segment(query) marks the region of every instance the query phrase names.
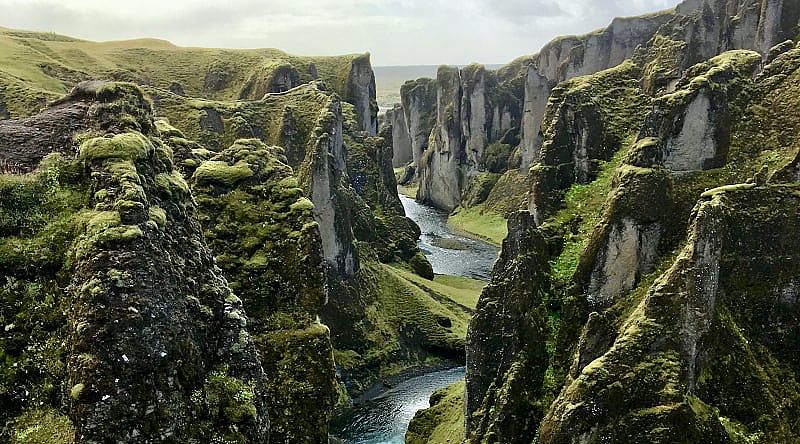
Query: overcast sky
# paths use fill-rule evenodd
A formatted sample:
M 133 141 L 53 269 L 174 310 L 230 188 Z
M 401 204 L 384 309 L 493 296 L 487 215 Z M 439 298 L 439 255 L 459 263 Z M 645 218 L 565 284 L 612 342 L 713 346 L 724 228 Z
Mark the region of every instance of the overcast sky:
M 588 32 L 607 25 L 614 16 L 630 16 L 674 7 L 680 0 L 279 0 L 126 0 L 0 0 L 0 26 L 54 32 L 92 40 L 112 40 L 145 37 L 163 38 L 183 46 L 226 47 L 242 48 L 273 47 L 300 55 L 321 55 L 372 52 L 373 65 L 465 64 L 476 61 L 483 63 L 505 63 L 520 55 L 533 53 L 554 36 Z

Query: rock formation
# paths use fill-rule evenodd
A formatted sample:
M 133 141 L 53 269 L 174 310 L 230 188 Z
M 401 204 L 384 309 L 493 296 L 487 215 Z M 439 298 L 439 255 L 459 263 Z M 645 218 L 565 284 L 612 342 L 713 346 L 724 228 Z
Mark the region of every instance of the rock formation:
M 543 160 L 541 151 L 546 139 L 545 130 L 551 123 L 546 113 L 548 103 L 557 85 L 577 77 L 593 74 L 618 66 L 628 59 L 635 59 L 643 72 L 635 80 L 643 80 L 645 95 L 657 95 L 673 91 L 686 69 L 728 50 L 737 49 L 754 50 L 765 56 L 774 45 L 794 37 L 800 9 L 791 2 L 723 0 L 705 1 L 687 0 L 674 9 L 644 16 L 614 19 L 608 28 L 582 36 L 560 37 L 545 45 L 539 53 L 515 61 L 495 73 L 482 73 L 469 66 L 459 75 L 458 88 L 463 91 L 458 97 L 452 96 L 452 68 L 448 68 L 437 81 L 438 102 L 435 107 L 418 108 L 436 116 L 436 128 L 419 139 L 437 141 L 425 163 L 416 158 L 414 164 L 421 182 L 420 200 L 449 211 L 460 204 L 472 183 L 483 172 L 487 145 L 502 140 L 516 150 L 508 169 L 525 171 Z M 410 96 L 411 87 L 400 92 L 408 115 Z M 702 97 L 693 105 L 696 111 L 705 105 Z M 407 126 L 414 132 L 411 119 L 407 117 Z
M 17 443 L 38 435 L 41 442 L 178 441 L 229 439 L 244 442 L 265 442 L 269 434 L 265 375 L 248 329 L 241 301 L 231 290 L 213 260 L 195 215 L 197 210 L 186 182 L 174 167 L 171 149 L 158 136 L 149 103 L 135 86 L 127 84 L 86 83 L 46 112 L 53 124 L 42 115 L 26 121 L 4 123 L 0 129 L 0 157 L 13 152 L 21 169 L 35 174 L 3 176 L 2 229 L 2 324 L 2 418 L 5 438 Z M 53 146 L 54 153 L 31 149 L 25 158 L 15 151 L 19 125 L 35 134 L 49 135 L 67 143 Z
M 0 211 L 5 228 L 0 234 L 4 308 L 0 316 L 6 333 L 0 337 L 3 441 L 54 433 L 68 443 L 83 435 L 82 442 L 146 440 L 268 442 L 319 443 L 328 441 L 328 423 L 334 404 L 344 404 L 399 372 L 447 359 L 464 361 L 464 333 L 471 310 L 405 278 L 406 269 L 429 265 L 416 246 L 420 229 L 403 214 L 393 170 L 392 131 L 377 133 L 374 80 L 368 56 L 305 58 L 270 50 L 246 51 L 178 48 L 162 41 L 144 41 L 132 50 L 102 44 L 104 66 L 64 56 L 48 71 L 46 83 L 24 82 L 0 70 L 0 98 L 14 120 L 0 121 L 0 182 L 11 189 Z M 68 54 L 73 39 L 0 29 L 0 40 L 19 49 L 15 67 L 34 69 L 41 52 Z M 37 114 L 40 103 L 61 95 L 53 85 L 69 86 L 82 77 L 127 79 L 136 82 L 87 82 Z M 45 313 L 31 311 L 44 299 L 53 301 Z
M 387 111 L 385 119 L 392 129 L 392 139 L 393 143 L 392 147 L 393 155 L 392 163 L 395 168 L 405 167 L 414 161 L 412 143 L 408 126 L 406 122 L 404 109 L 400 105 L 396 105 L 393 109 Z
M 548 176 L 534 169 L 534 197 L 537 189 L 565 190 L 551 195 L 547 211 L 514 215 L 509 222 L 509 236 L 469 330 L 466 393 L 466 438 L 471 442 L 539 442 L 543 443 L 602 442 L 741 442 L 758 437 L 764 442 L 794 442 L 800 433 L 793 421 L 798 407 L 796 343 L 792 337 L 799 312 L 794 287 L 800 273 L 793 254 L 798 207 L 794 166 L 796 162 L 798 113 L 789 110 L 796 103 L 800 48 L 783 45 L 759 74 L 762 55 L 749 51 L 730 51 L 685 69 L 670 92 L 652 100 L 646 113 L 642 94 L 620 94 L 620 100 L 641 113 L 637 119 L 621 124 L 593 82 L 617 89 L 611 77 L 626 70 L 623 66 L 557 87 L 545 115 L 573 114 L 552 120 L 570 122 L 563 138 L 546 129 L 542 165 L 566 166 L 564 188 L 548 186 Z M 581 176 L 574 152 L 610 130 L 624 143 L 613 144 L 593 176 Z M 548 162 L 548 152 L 561 140 L 572 156 Z M 570 102 L 583 87 L 597 100 Z M 590 118 L 599 131 L 583 130 Z M 776 170 L 768 182 L 766 170 Z

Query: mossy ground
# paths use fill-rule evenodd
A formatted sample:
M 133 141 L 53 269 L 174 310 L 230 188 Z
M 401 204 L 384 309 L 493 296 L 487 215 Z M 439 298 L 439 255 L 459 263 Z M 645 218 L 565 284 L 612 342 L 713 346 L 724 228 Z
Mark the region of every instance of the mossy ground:
M 437 391 L 431 397 L 431 408 L 418 412 L 412 420 L 406 435 L 406 444 L 460 444 L 465 441 L 464 422 L 464 397 L 465 385 L 463 381 Z
M 482 281 L 457 276 L 443 275 L 437 275 L 432 281 L 423 278 L 400 267 L 394 267 L 394 271 L 406 280 L 418 286 L 422 289 L 429 292 L 434 292 L 447 297 L 458 304 L 470 309 L 475 309 L 480 294 L 486 283 Z
M 507 227 L 507 221 L 503 215 L 487 209 L 484 204 L 467 209 L 461 207 L 457 209 L 448 217 L 448 225 L 457 231 L 465 234 L 469 236 L 474 236 L 499 246 L 508 234 Z

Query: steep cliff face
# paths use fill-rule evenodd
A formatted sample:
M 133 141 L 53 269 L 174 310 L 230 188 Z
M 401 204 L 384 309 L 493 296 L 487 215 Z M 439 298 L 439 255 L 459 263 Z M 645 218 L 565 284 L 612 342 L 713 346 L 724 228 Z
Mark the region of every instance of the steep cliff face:
M 430 136 L 430 143 L 419 164 L 420 187 L 417 200 L 450 211 L 458 206 L 471 182 L 482 172 L 491 167 L 487 163 L 487 146 L 493 142 L 501 142 L 507 145 L 515 145 L 519 142 L 514 139 L 522 120 L 521 92 L 524 87 L 522 78 L 528 59 L 522 59 L 494 73 L 486 70 L 482 65 L 471 65 L 461 69 L 443 66 L 439 68 L 436 84 L 437 103 L 436 108 L 436 123 Z
M 378 107 L 376 99 L 376 92 L 375 77 L 371 65 L 369 53 L 352 59 L 349 75 L 347 77 L 347 89 L 345 94 L 343 95 L 344 99 L 355 106 L 357 118 L 361 125 L 362 129 L 372 136 L 377 135 L 378 127 L 377 115 Z
M 405 215 L 397 194 L 397 186 L 392 167 L 392 133 L 387 125 L 379 137 L 368 136 L 358 119 L 358 110 L 318 84 L 308 84 L 280 94 L 271 94 L 258 101 L 242 102 L 197 101 L 151 88 L 147 91 L 156 98 L 158 112 L 190 139 L 199 141 L 205 148 L 215 150 L 242 137 L 256 137 L 268 144 L 284 147 L 288 164 L 296 171 L 300 188 L 314 205 L 313 216 L 320 229 L 329 298 L 321 313 L 321 318 L 330 328 L 339 376 L 352 396 L 358 396 L 377 382 L 407 368 L 421 366 L 427 359 L 446 358 L 463 359 L 463 339 L 457 329 L 452 331 L 437 324 L 436 318 L 445 317 L 464 331 L 469 313 L 464 307 L 443 302 L 406 279 L 398 278 L 389 263 L 405 264 L 414 257 L 426 264 L 416 245 L 420 230 Z M 209 116 L 214 116 L 217 126 L 208 125 Z M 195 156 L 203 152 L 195 148 L 188 151 Z M 409 326 L 409 316 L 415 319 Z
M 576 180 L 536 224 L 527 212 L 510 219 L 508 238 L 491 283 L 484 292 L 469 333 L 466 395 L 467 438 L 472 442 L 594 443 L 599 442 L 795 442 L 800 432 L 792 421 L 798 408 L 797 343 L 791 333 L 799 312 L 794 287 L 799 274 L 794 254 L 798 211 L 796 172 L 798 114 L 795 109 L 800 49 L 785 44 L 771 52 L 768 65 L 758 74 L 762 55 L 748 51 L 733 51 L 686 69 L 684 77 L 673 83 L 674 92 L 653 100 L 650 113 L 640 113 L 638 134 L 625 124 L 626 142 L 611 150 L 611 158 L 584 184 Z M 623 99 L 629 106 L 641 100 L 641 93 Z M 614 70 L 588 78 L 586 84 L 609 75 Z M 578 148 L 582 139 L 575 138 L 564 146 Z M 587 105 L 607 109 L 603 99 Z M 609 132 L 609 119 L 598 126 Z M 534 239 L 521 248 L 519 239 Z
M 387 111 L 385 118 L 388 125 L 391 125 L 392 131 L 392 149 L 393 153 L 392 164 L 395 168 L 399 168 L 407 166 L 414 161 L 412 142 L 408 126 L 406 122 L 405 111 L 401 105 L 397 105 L 392 109 Z
M 652 96 L 674 91 L 685 70 L 728 50 L 739 49 L 753 50 L 765 56 L 773 46 L 795 36 L 800 10 L 793 2 L 773 1 L 716 0 L 709 2 L 688 0 L 674 9 L 639 17 L 617 18 L 606 28 L 590 34 L 556 38 L 535 55 L 515 61 L 496 73 L 475 76 L 474 69 L 466 69 L 461 77 L 462 98 L 459 112 L 453 115 L 454 122 L 447 122 L 448 113 L 436 111 L 437 123 L 430 140 L 435 140 L 435 133 L 448 132 L 451 139 L 461 138 L 465 153 L 463 161 L 454 162 L 450 150 L 453 144 L 440 137 L 432 165 L 415 163 L 429 181 L 421 186 L 422 200 L 448 210 L 458 205 L 483 168 L 487 145 L 499 141 L 510 144 L 514 152 L 508 165 L 509 170 L 520 168 L 524 171 L 540 162 L 545 164 L 542 151 L 550 116 L 546 115 L 548 102 L 553 94 L 560 100 L 556 86 L 573 78 L 594 74 L 617 66 L 632 58 L 642 71 L 635 80 L 643 80 L 644 94 Z M 693 110 L 701 114 L 706 99 L 700 97 Z M 437 106 L 451 106 L 451 100 L 439 100 Z M 451 87 L 441 83 L 439 89 L 446 90 Z M 476 129 L 481 127 L 487 130 L 482 133 Z M 500 95 L 508 96 L 498 101 Z
M 596 179 L 602 166 L 610 162 L 620 147 L 627 143 L 641 124 L 643 115 L 649 104 L 649 99 L 643 95 L 636 80 L 640 72 L 638 67 L 629 61 L 617 67 L 592 76 L 580 77 L 564 83 L 554 89 L 550 98 L 543 121 L 543 143 L 538 162 L 530 171 L 533 183 L 528 207 L 537 224 L 541 224 L 559 208 L 565 193 L 573 184 L 588 184 Z
M 465 171 L 460 166 L 468 161 L 462 133 L 463 129 L 461 124 L 462 102 L 461 73 L 458 68 L 440 67 L 437 77 L 437 122 L 430 137 L 430 146 L 424 153 L 419 165 L 420 175 L 420 187 L 417 198 L 422 202 L 447 210 L 453 210 L 460 200 L 462 190 L 466 183 Z
M 173 165 L 171 148 L 163 143 L 153 123 L 150 104 L 133 84 L 86 83 L 46 112 L 61 114 L 65 126 L 49 126 L 41 119 L 4 123 L 0 131 L 2 157 L 7 158 L 10 134 L 17 134 L 19 124 L 33 133 L 59 134 L 59 140 L 75 140 L 65 145 L 53 145 L 54 155 L 40 149 L 17 161 L 25 175 L 3 175 L 2 232 L 3 307 L 2 312 L 2 415 L 4 440 L 15 442 L 95 442 L 145 440 L 266 442 L 269 432 L 265 374 L 246 326 L 247 320 L 240 300 L 231 292 L 205 243 L 188 186 Z
M 314 207 L 299 187 L 280 147 L 268 147 L 258 140 L 242 140 L 200 164 L 192 176 L 191 187 L 196 200 L 205 236 L 232 289 L 239 295 L 249 316 L 248 330 L 253 337 L 267 377 L 268 410 L 271 426 L 270 441 L 276 443 L 327 443 L 330 414 L 337 399 L 334 363 L 329 330 L 316 319 L 328 297 L 324 285 L 323 254 L 318 225 L 314 220 Z
M 437 97 L 435 80 L 425 78 L 407 82 L 401 87 L 401 99 L 410 138 L 413 162 L 416 170 L 418 170 L 423 154 L 428 148 L 430 136 L 436 121 L 436 111 Z M 402 149 L 394 146 L 395 151 Z

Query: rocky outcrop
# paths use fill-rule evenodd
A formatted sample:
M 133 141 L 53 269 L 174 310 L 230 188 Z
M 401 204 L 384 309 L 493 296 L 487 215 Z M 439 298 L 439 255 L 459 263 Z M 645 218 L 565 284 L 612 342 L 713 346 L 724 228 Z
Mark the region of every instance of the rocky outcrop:
M 401 99 L 410 138 L 413 162 L 414 166 L 418 170 L 423 154 L 428 148 L 430 136 L 436 121 L 436 109 L 437 101 L 435 80 L 425 78 L 407 82 L 401 87 Z
M 430 145 L 419 163 L 420 188 L 417 199 L 451 212 L 461 201 L 471 181 L 487 168 L 487 146 L 494 141 L 512 145 L 519 143 L 513 138 L 520 125 L 522 104 L 519 98 L 523 89 L 522 75 L 528 60 L 521 60 L 496 72 L 487 71 L 482 65 L 471 65 L 461 69 L 443 66 L 439 68 L 436 85 L 437 91 L 436 124 L 431 133 Z
M 545 240 L 535 229 L 532 218 L 527 212 L 520 212 L 509 218 L 509 237 L 504 241 L 501 255 L 495 265 L 491 284 L 484 290 L 475 315 L 471 321 L 467 337 L 466 420 L 466 434 L 478 443 L 477 437 L 491 437 L 492 442 L 516 443 L 529 442 L 543 414 L 542 406 L 536 406 L 536 399 L 543 395 L 540 390 L 547 366 L 540 358 L 546 354 L 546 334 L 545 292 L 549 285 L 549 265 Z
M 250 74 L 239 95 L 239 99 L 258 100 L 270 93 L 278 93 L 287 91 L 301 84 L 300 74 L 296 68 L 289 63 L 275 63 L 273 62 L 265 65 Z
M 639 136 L 639 142 L 631 160 L 633 164 L 646 167 L 658 165 L 676 173 L 682 173 L 717 168 L 725 164 L 730 144 L 731 113 L 728 107 L 742 88 L 741 83 L 751 79 L 760 64 L 761 56 L 753 51 L 731 51 L 690 69 L 676 86 L 677 91 L 658 98 Z
M 466 145 L 464 161 L 454 162 L 449 154 L 450 147 L 437 148 L 439 155 L 430 165 L 417 163 L 420 177 L 425 174 L 429 183 L 422 185 L 421 200 L 449 210 L 459 203 L 470 183 L 483 170 L 482 161 L 486 146 L 503 138 L 516 150 L 508 168 L 525 170 L 543 161 L 542 147 L 547 141 L 545 132 L 550 123 L 546 114 L 548 102 L 557 84 L 582 76 L 591 75 L 618 66 L 627 59 L 634 59 L 642 71 L 636 79 L 642 78 L 645 94 L 656 95 L 674 91 L 678 81 L 689 67 L 729 50 L 738 49 L 754 50 L 766 57 L 773 46 L 794 36 L 800 8 L 790 2 L 772 1 L 715 0 L 710 2 L 690 0 L 682 3 L 675 9 L 639 17 L 615 18 L 607 28 L 582 36 L 560 37 L 549 43 L 537 54 L 511 63 L 497 73 L 498 81 L 491 80 L 495 75 L 473 77 L 471 68 L 463 72 L 461 89 L 465 91 L 459 113 L 453 115 L 454 122 L 438 120 L 431 136 L 447 127 L 453 138 L 462 138 L 462 144 Z M 700 114 L 715 100 L 701 95 L 691 110 Z M 495 107 L 499 95 L 509 95 L 501 101 L 505 106 Z M 675 164 L 674 169 L 689 168 L 693 165 Z M 449 106 L 451 101 L 439 101 L 438 105 Z M 484 133 L 476 130 L 481 127 L 488 130 Z M 441 170 L 423 173 L 424 169 Z M 448 114 L 437 112 L 437 118 Z M 675 150 L 683 143 L 678 140 Z
M 258 140 L 238 140 L 234 145 L 200 164 L 192 175 L 191 186 L 196 199 L 205 236 L 230 286 L 240 297 L 249 316 L 248 330 L 254 339 L 267 379 L 268 412 L 271 426 L 270 441 L 280 443 L 327 443 L 330 415 L 338 396 L 329 329 L 318 321 L 318 315 L 327 301 L 322 248 L 318 226 L 314 221 L 314 205 L 303 195 L 280 147 L 268 147 Z
M 459 68 L 440 67 L 437 78 L 437 124 L 434 128 L 430 138 L 431 144 L 419 163 L 420 187 L 417 197 L 419 201 L 450 211 L 456 207 L 460 201 L 462 190 L 466 185 L 466 178 L 461 166 L 467 162 L 467 154 L 461 126 L 462 102 L 461 75 Z
M 796 81 L 800 75 L 800 49 L 776 49 L 761 73 L 754 75 L 762 57 L 750 51 L 730 52 L 685 70 L 686 75 L 674 84 L 675 92 L 655 100 L 651 116 L 641 122 L 641 140 L 630 128 L 622 132 L 631 143 L 621 144 L 609 163 L 602 165 L 597 178 L 557 199 L 558 208 L 539 224 L 513 222 L 492 282 L 482 296 L 469 333 L 466 390 L 467 439 L 475 443 L 506 442 L 574 443 L 625 442 L 741 442 L 758 437 L 765 442 L 795 442 L 800 432 L 792 422 L 798 408 L 797 341 L 791 336 L 798 314 L 795 286 L 800 273 L 793 252 L 799 239 L 791 232 L 800 211 L 795 178 L 798 114 L 791 110 L 798 102 Z M 693 170 L 669 168 L 661 148 L 685 132 L 696 91 L 706 91 L 723 115 L 701 120 L 684 152 L 691 159 L 702 158 L 707 133 L 726 152 L 714 166 L 695 161 Z M 668 101 L 682 111 L 668 117 L 654 118 Z M 538 268 L 532 271 L 528 262 L 504 260 L 509 256 L 537 258 Z M 716 138 L 715 125 L 727 125 L 725 137 Z M 519 238 L 540 239 L 520 250 Z M 605 110 L 603 99 L 591 104 Z M 608 119 L 599 125 L 608 132 Z
M 648 61 L 645 71 L 646 90 L 651 93 L 670 92 L 683 74 L 683 70 L 730 50 L 751 50 L 767 56 L 771 48 L 781 42 L 796 37 L 796 27 L 800 14 L 800 9 L 794 2 L 766 0 L 755 1 L 733 0 L 718 0 L 708 1 L 688 0 L 676 6 L 676 15 L 659 31 L 658 36 L 645 47 L 641 53 Z
M 401 105 L 397 105 L 392 109 L 387 111 L 385 118 L 387 122 L 392 128 L 393 154 L 392 165 L 396 168 L 405 167 L 414 161 L 412 143 L 408 126 L 406 122 L 405 112 Z
M 370 61 L 370 54 L 365 54 L 352 60 L 346 86 L 345 100 L 354 105 L 358 122 L 361 124 L 362 130 L 367 132 L 371 136 L 377 135 L 378 127 L 378 122 L 377 117 L 378 107 L 376 99 L 376 91 L 375 78 Z
M 266 379 L 252 339 L 246 329 L 247 321 L 241 302 L 229 288 L 203 238 L 189 188 L 174 167 L 171 151 L 157 136 L 149 104 L 137 88 L 129 84 L 88 83 L 82 85 L 55 107 L 60 111 L 74 111 L 73 125 L 59 126 L 68 132 L 92 130 L 95 134 L 78 137 L 67 147 L 52 148 L 60 155 L 34 151 L 25 163 L 29 170 L 44 157 L 33 175 L 3 177 L 2 187 L 12 193 L 3 193 L 0 261 L 3 279 L 1 320 L 5 326 L 0 343 L 3 359 L 0 419 L 4 422 L 3 439 L 18 443 L 39 435 L 42 441 L 81 442 L 236 439 L 242 442 L 265 442 L 268 438 Z M 38 119 L 20 123 L 34 132 Z M 8 131 L 2 129 L 0 138 L 7 141 Z
M 630 61 L 617 67 L 594 75 L 576 78 L 555 88 L 550 97 L 543 122 L 543 143 L 537 164 L 530 171 L 533 184 L 529 201 L 529 209 L 537 224 L 542 224 L 561 207 L 565 193 L 574 184 L 588 184 L 596 179 L 603 165 L 608 162 L 640 125 L 649 101 L 642 93 L 636 80 L 640 69 Z
M 797 428 L 776 428 L 757 418 L 766 412 L 773 424 L 785 424 L 796 409 L 797 391 L 773 384 L 779 377 L 795 378 L 798 368 L 795 360 L 786 356 L 786 346 L 794 347 L 793 340 L 781 333 L 764 336 L 766 326 L 750 323 L 755 318 L 770 318 L 772 325 L 788 326 L 797 315 L 796 297 L 782 298 L 789 288 L 794 288 L 799 270 L 792 259 L 774 265 L 768 258 L 795 256 L 788 252 L 798 240 L 784 228 L 796 222 L 798 203 L 791 191 L 778 188 L 764 188 L 721 193 L 697 206 L 687 245 L 670 270 L 652 287 L 641 305 L 629 319 L 608 351 L 585 367 L 567 385 L 553 404 L 541 427 L 541 442 L 599 442 L 624 438 L 639 441 L 667 440 L 673 442 L 731 442 L 737 434 L 733 425 L 741 424 L 749 430 L 770 430 L 770 442 L 789 442 L 797 439 Z M 763 218 L 753 219 L 750 211 L 764 202 L 773 202 Z M 762 282 L 765 286 L 759 290 L 739 286 L 744 282 Z M 737 371 L 732 373 L 723 366 L 732 360 L 738 362 Z M 772 236 L 782 238 L 781 246 L 766 240 Z M 788 409 L 774 399 L 790 400 Z M 755 348 L 763 351 L 760 360 L 754 353 Z M 753 432 L 740 431 L 744 437 Z M 787 370 L 789 375 L 777 376 Z

